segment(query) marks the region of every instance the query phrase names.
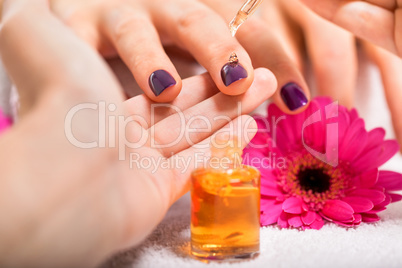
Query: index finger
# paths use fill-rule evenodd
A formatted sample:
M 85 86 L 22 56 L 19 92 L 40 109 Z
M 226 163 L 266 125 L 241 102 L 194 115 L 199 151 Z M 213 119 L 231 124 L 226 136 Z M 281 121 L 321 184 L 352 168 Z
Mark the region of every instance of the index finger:
M 165 9 L 158 8 L 158 1 L 149 1 L 150 3 L 156 27 L 161 31 L 168 34 L 176 44 L 183 47 L 189 51 L 199 63 L 207 69 L 219 90 L 228 95 L 238 95 L 244 93 L 252 84 L 254 78 L 253 67 L 249 55 L 236 39 L 231 36 L 227 22 L 217 13 L 199 1 L 193 1 L 181 0 Z M 239 61 L 229 62 L 230 57 L 233 52 L 237 54 Z
M 168 104 L 156 104 L 144 95 L 136 96 L 124 102 L 126 111 L 130 115 L 136 115 L 140 114 L 142 120 L 138 120 L 145 130 L 170 116 L 176 114 L 182 114 L 186 111 L 192 110 L 191 115 L 193 116 L 217 113 L 222 116 L 227 112 L 232 113 L 239 112 L 239 107 L 247 112 L 251 112 L 255 108 L 271 95 L 276 87 L 276 80 L 270 71 L 262 69 L 255 70 L 256 75 L 253 83 L 249 90 L 242 95 L 234 96 L 230 96 L 220 93 L 209 74 L 205 74 L 188 78 L 183 80 L 183 88 L 181 94 L 172 102 Z M 174 128 L 172 121 L 168 121 L 165 125 L 165 129 Z M 208 104 L 199 109 L 201 103 L 208 100 Z M 239 103 L 243 105 L 240 107 L 235 106 Z M 198 94 L 193 94 L 195 88 Z

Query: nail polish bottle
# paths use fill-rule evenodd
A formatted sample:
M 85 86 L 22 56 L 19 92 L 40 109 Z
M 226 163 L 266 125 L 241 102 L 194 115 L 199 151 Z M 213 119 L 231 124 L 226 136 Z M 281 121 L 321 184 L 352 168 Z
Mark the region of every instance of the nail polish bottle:
M 254 257 L 259 252 L 260 218 L 260 174 L 257 169 L 241 164 L 241 158 L 242 150 L 232 142 L 222 148 L 212 147 L 212 156 L 206 168 L 195 170 L 192 175 L 191 196 L 191 252 L 193 256 L 206 260 L 219 260 Z

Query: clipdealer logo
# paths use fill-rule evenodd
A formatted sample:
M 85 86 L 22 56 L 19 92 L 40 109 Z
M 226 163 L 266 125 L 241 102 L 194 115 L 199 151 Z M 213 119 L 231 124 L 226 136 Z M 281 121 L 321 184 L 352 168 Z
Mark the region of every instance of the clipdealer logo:
M 213 118 L 209 118 L 205 116 L 197 115 L 187 118 L 180 108 L 170 104 L 155 104 L 151 105 L 151 110 L 150 117 L 145 118 L 139 115 L 132 115 L 126 116 L 113 114 L 117 108 L 115 104 L 102 101 L 98 103 L 84 103 L 76 105 L 69 110 L 65 118 L 65 133 L 66 137 L 71 144 L 79 148 L 85 149 L 98 148 L 114 148 L 118 147 L 119 156 L 119 160 L 125 160 L 126 156 L 127 148 L 136 149 L 146 146 L 157 149 L 169 148 L 184 140 L 190 146 L 199 146 L 191 139 L 192 135 L 202 132 L 210 134 L 213 130 L 213 124 L 217 121 L 224 121 L 225 124 L 230 123 L 232 119 L 228 116 L 220 115 Z M 338 123 L 334 120 L 330 123 L 325 124 L 326 129 L 325 152 L 321 152 L 311 147 L 311 141 L 306 140 L 306 131 L 308 127 L 313 127 L 313 125 L 320 122 L 322 123 L 338 117 L 338 102 L 333 102 L 325 107 L 324 111 L 318 110 L 311 115 L 303 122 L 302 129 L 302 143 L 305 149 L 315 157 L 320 160 L 334 167 L 338 166 L 338 153 L 339 149 L 338 140 Z M 178 121 L 176 135 L 173 139 L 163 144 L 157 144 L 155 140 L 150 138 L 156 136 L 154 125 L 157 124 L 156 119 L 157 109 L 169 109 L 176 114 Z M 79 120 L 80 113 L 95 113 L 94 118 L 96 118 L 97 137 L 92 137 L 92 141 L 83 141 L 79 135 L 74 135 L 73 126 L 74 120 Z M 264 122 L 266 128 L 256 130 L 259 132 L 268 132 L 272 139 L 273 147 L 277 146 L 276 142 L 277 138 L 277 128 L 281 121 L 287 119 L 286 114 L 278 118 L 272 117 L 269 123 L 267 117 L 256 117 Z M 131 127 L 138 128 L 142 128 L 142 131 L 136 131 L 137 135 L 127 137 L 127 130 Z M 250 141 L 246 141 L 249 145 L 256 148 L 264 148 L 268 144 L 254 144 Z M 192 125 L 195 121 L 202 122 L 203 127 L 194 128 Z M 242 133 L 242 129 L 231 129 L 227 132 L 236 133 Z M 241 103 L 238 103 L 237 116 L 241 116 Z M 272 165 L 275 159 L 268 162 Z M 202 144 L 203 148 L 209 144 Z M 134 156 L 138 159 L 138 153 Z
M 151 104 L 149 115 L 143 116 L 135 114 L 131 115 L 117 115 L 115 112 L 117 107 L 114 103 L 108 104 L 103 101 L 97 103 L 82 103 L 73 107 L 67 112 L 64 123 L 64 129 L 66 138 L 71 144 L 79 148 L 85 149 L 102 148 L 118 148 L 119 160 L 126 160 L 128 149 L 138 149 L 145 146 L 154 149 L 161 149 L 172 148 L 177 145 L 183 143 L 198 149 L 204 149 L 208 148 L 209 144 L 200 142 L 197 138 L 200 134 L 205 133 L 207 137 L 219 126 L 226 126 L 225 131 L 232 136 L 236 133 L 243 136 L 246 143 L 250 142 L 247 137 L 248 132 L 253 131 L 245 127 L 245 132 L 240 123 L 236 128 L 231 123 L 233 118 L 242 116 L 242 109 L 241 102 L 237 102 L 237 114 L 233 116 L 221 115 L 217 115 L 213 117 L 201 115 L 188 115 L 177 106 L 169 104 Z M 161 133 L 157 126 L 161 120 L 161 112 L 167 114 L 168 117 L 174 115 L 171 128 L 165 131 L 170 131 L 170 135 L 159 144 L 156 138 Z M 91 134 L 89 138 L 84 135 L 80 135 L 80 130 L 77 126 L 81 116 L 89 116 L 94 119 L 93 126 L 94 130 Z M 248 126 L 254 121 L 250 118 L 248 123 L 246 120 L 243 126 Z M 239 135 L 238 140 L 242 140 Z
M 322 153 L 310 147 L 305 140 L 305 136 L 304 134 L 307 127 L 319 122 L 329 120 L 334 118 L 338 118 L 338 112 L 339 108 L 337 101 L 325 106 L 324 112 L 325 114 L 325 118 L 322 118 L 322 110 L 318 110 L 308 117 L 304 122 L 302 126 L 302 139 L 303 145 L 307 151 L 311 153 L 315 157 L 320 160 L 334 167 L 338 166 L 339 162 L 338 156 L 339 156 L 339 144 L 338 122 L 329 123 L 325 124 L 326 130 L 325 151 L 326 152 Z

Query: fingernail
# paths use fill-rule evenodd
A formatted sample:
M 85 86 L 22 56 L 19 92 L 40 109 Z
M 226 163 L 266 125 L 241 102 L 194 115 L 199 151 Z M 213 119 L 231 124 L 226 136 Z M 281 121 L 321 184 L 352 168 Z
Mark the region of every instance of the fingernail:
M 247 72 L 240 64 L 236 63 L 226 63 L 221 70 L 221 76 L 223 83 L 224 81 L 225 86 L 228 86 L 233 83 L 237 81 L 245 78 L 248 76 Z
M 175 85 L 176 83 L 175 79 L 167 72 L 164 70 L 157 70 L 150 75 L 149 80 L 149 85 L 155 96 L 159 96 L 164 90 L 171 86 Z
M 300 86 L 294 83 L 289 83 L 282 87 L 282 88 L 280 93 L 281 97 L 288 108 L 292 111 L 293 111 L 301 107 L 306 105 L 308 102 L 307 98 L 304 93 Z

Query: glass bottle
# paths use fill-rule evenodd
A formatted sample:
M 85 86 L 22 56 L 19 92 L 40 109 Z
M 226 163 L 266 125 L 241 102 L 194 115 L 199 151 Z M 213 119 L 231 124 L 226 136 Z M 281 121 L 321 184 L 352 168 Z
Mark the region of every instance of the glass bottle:
M 257 169 L 241 164 L 241 158 L 242 150 L 232 142 L 224 148 L 212 148 L 212 155 L 207 168 L 198 169 L 192 173 L 191 190 L 191 252 L 196 257 L 210 260 L 217 259 L 217 260 L 252 257 L 259 252 L 260 218 L 260 174 Z

